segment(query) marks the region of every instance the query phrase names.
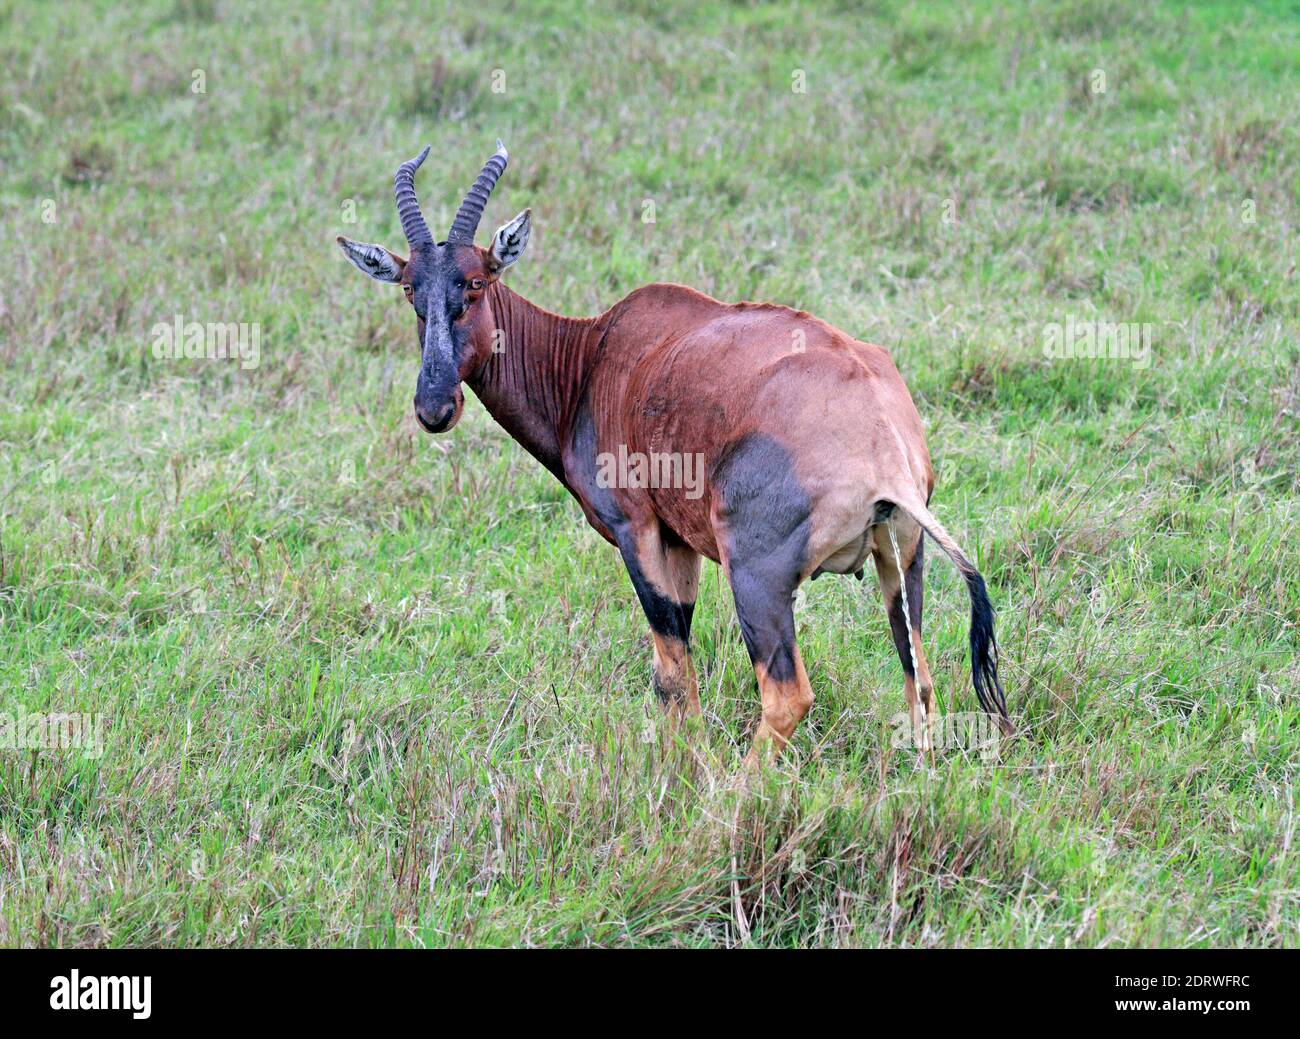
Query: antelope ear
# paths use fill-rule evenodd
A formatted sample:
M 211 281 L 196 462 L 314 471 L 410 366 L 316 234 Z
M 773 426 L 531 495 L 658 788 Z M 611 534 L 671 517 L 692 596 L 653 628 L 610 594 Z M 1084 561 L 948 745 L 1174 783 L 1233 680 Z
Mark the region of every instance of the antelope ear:
M 531 226 L 531 209 L 525 209 L 511 221 L 501 226 L 494 234 L 489 252 L 489 261 L 491 273 L 496 274 L 517 261 L 524 251 L 528 242 Z
M 345 254 L 357 268 L 376 280 L 393 283 L 400 281 L 407 261 L 381 246 L 373 244 L 359 243 L 338 235 L 337 241 Z

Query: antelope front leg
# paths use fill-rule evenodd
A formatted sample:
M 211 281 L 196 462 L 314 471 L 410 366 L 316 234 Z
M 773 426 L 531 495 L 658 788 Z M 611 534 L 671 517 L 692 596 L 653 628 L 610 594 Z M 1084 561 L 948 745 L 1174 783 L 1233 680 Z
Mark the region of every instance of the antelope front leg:
M 652 631 L 654 643 L 653 670 L 653 687 L 667 717 L 674 726 L 685 718 L 700 715 L 702 710 L 699 698 L 697 681 L 686 640 Z
M 701 714 L 697 682 L 689 650 L 690 626 L 698 590 L 700 557 L 685 546 L 666 544 L 656 527 L 647 525 L 636 537 L 620 538 L 620 549 L 633 584 L 651 627 L 654 645 L 653 668 L 653 687 L 670 723 L 674 727 L 684 719 Z

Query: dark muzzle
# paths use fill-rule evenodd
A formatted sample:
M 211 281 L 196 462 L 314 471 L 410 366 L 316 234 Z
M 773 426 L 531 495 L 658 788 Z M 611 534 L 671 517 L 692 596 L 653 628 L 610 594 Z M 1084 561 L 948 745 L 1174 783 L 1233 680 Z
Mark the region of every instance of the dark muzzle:
M 458 386 L 450 389 L 436 389 L 422 376 L 417 383 L 417 389 L 414 401 L 414 409 L 417 420 L 425 431 L 431 433 L 440 433 L 449 429 L 457 421 L 463 402 L 462 392 Z

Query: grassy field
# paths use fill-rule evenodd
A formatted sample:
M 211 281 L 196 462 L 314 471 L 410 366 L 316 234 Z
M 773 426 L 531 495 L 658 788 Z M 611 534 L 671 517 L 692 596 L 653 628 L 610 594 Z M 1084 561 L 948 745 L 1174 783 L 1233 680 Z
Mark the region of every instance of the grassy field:
M 1300 296 L 1296 268 L 1300 198 L 1300 4 L 972 3 L 924 12 L 902 2 L 787 5 L 686 3 L 302 6 L 185 0 L 120 5 L 0 3 L 0 709 L 13 723 L 58 711 L 100 716 L 103 753 L 0 747 L 0 943 L 12 945 L 278 945 L 1247 946 L 1300 944 L 1297 754 L 1300 750 Z M 707 715 L 698 757 L 660 742 L 647 628 L 623 568 L 565 492 L 473 403 L 448 438 L 424 436 L 411 417 L 415 333 L 401 293 L 358 276 L 333 244 L 336 233 L 401 247 L 390 182 L 396 164 L 432 142 L 417 188 L 437 232 L 500 135 L 513 154 L 482 231 L 533 206 L 533 244 L 506 281 L 534 301 L 569 314 L 596 313 L 647 281 L 681 281 L 725 300 L 764 299 L 801 307 L 891 351 L 922 412 L 940 481 L 931 508 L 978 560 L 998 610 L 1007 698 L 1023 733 L 991 755 L 946 747 L 930 769 L 893 743 L 903 683 L 875 582 L 826 578 L 800 592 L 797 623 L 818 702 L 779 767 L 743 793 L 733 783 L 759 704 L 725 581 L 706 564 L 693 641 Z M 926 641 L 944 709 L 971 712 L 965 594 L 949 565 L 930 554 Z M 154 357 L 154 325 L 184 320 L 257 324 L 259 363 Z M 1146 356 L 1049 357 L 1050 328 L 1101 320 L 1147 326 Z

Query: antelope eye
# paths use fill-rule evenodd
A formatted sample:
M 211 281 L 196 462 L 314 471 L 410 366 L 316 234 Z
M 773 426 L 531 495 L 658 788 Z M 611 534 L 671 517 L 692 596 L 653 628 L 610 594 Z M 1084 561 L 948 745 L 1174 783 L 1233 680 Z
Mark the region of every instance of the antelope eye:
M 479 291 L 483 289 L 486 283 L 484 279 L 480 278 L 474 278 L 469 281 L 468 286 L 471 291 Z
M 404 294 L 408 302 L 413 302 L 413 287 L 408 283 L 403 285 Z

